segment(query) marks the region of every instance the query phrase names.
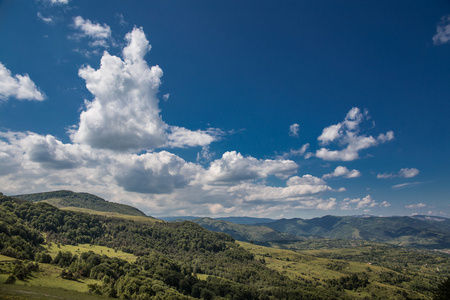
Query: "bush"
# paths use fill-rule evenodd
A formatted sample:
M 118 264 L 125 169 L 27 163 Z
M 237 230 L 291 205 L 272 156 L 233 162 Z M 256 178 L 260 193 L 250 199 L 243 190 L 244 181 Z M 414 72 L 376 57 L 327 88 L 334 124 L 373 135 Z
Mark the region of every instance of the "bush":
M 14 284 L 16 281 L 16 277 L 13 275 L 11 275 L 6 279 L 5 284 Z

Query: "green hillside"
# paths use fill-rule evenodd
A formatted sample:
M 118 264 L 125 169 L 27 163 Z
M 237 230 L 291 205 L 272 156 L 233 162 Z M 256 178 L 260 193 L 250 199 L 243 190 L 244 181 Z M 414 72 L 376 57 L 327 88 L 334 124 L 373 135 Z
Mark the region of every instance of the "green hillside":
M 106 201 L 104 199 L 94 195 L 86 193 L 77 193 L 65 190 L 51 192 L 28 194 L 12 196 L 14 197 L 33 202 L 45 202 L 53 205 L 59 208 L 73 207 L 78 208 L 83 208 L 103 212 L 112 212 L 127 215 L 142 216 L 146 216 L 143 212 L 136 208 L 128 205 Z

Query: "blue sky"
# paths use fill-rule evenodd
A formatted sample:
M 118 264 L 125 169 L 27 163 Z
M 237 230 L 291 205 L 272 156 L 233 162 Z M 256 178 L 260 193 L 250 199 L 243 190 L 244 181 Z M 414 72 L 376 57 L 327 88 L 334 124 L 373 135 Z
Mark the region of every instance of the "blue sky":
M 282 218 L 364 214 L 391 215 L 429 214 L 450 217 L 449 197 L 450 109 L 450 1 L 113 1 L 42 0 L 30 1 L 6 1 L 0 1 L 0 191 L 9 195 L 65 189 L 96 194 L 108 200 L 134 205 L 152 216 L 184 215 L 213 216 L 246 215 L 256 217 Z

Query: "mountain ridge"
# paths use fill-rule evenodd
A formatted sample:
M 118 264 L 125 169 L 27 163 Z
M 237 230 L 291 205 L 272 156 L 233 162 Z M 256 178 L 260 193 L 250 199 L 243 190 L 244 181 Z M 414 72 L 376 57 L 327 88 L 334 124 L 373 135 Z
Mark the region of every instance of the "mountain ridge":
M 119 213 L 127 215 L 140 216 L 144 217 L 146 214 L 137 208 L 129 205 L 111 202 L 92 194 L 86 193 L 78 193 L 68 190 L 60 190 L 48 192 L 27 194 L 15 195 L 13 197 L 33 202 L 45 202 L 60 208 L 68 208 L 72 207 L 89 209 L 101 212 L 106 212 Z
M 295 218 L 274 220 L 267 223 L 258 223 L 247 225 L 233 223 L 216 218 L 217 219 L 207 218 L 189 219 L 191 221 L 201 225 L 209 230 L 226 233 L 241 241 L 251 241 L 261 244 L 266 244 L 272 242 L 293 242 L 308 239 L 335 239 L 364 240 L 414 248 L 437 249 L 450 249 L 450 219 L 442 217 L 422 216 L 395 216 L 389 217 L 367 216 L 336 216 L 328 215 L 322 217 L 307 219 Z

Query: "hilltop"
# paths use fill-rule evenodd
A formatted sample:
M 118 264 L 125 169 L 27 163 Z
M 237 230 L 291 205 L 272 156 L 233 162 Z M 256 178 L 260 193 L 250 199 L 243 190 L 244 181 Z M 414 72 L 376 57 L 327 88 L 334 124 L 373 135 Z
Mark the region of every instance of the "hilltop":
M 134 207 L 127 205 L 108 201 L 100 197 L 86 193 L 77 193 L 66 190 L 59 190 L 50 192 L 16 195 L 12 197 L 26 200 L 32 202 L 43 202 L 48 203 L 59 208 L 68 208 L 66 209 L 76 208 L 87 209 L 95 211 L 117 213 L 127 215 L 146 217 L 145 213 Z

